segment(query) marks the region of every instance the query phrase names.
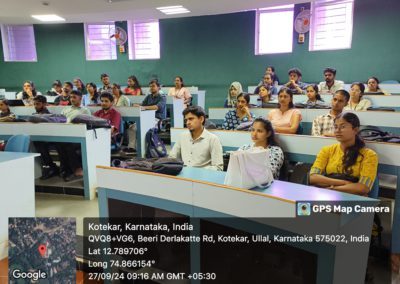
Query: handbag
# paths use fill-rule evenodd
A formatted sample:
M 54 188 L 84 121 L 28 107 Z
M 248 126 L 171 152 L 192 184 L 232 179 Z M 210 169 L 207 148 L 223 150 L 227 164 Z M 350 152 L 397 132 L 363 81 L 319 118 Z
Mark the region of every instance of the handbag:
M 273 175 L 271 170 L 268 152 L 269 150 L 259 147 L 255 147 L 250 149 L 236 151 L 231 153 L 228 167 L 224 183 L 226 185 L 242 188 L 249 189 L 257 187 L 261 188 L 269 186 L 273 181 Z

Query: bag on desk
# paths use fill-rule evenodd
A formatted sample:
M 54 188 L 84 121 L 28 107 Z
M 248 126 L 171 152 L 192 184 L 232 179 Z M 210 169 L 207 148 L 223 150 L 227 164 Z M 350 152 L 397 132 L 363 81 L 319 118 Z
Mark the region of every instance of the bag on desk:
M 392 133 L 384 131 L 379 128 L 375 126 L 371 126 L 367 125 L 369 126 L 361 126 L 359 132 L 360 137 L 364 140 L 367 141 L 387 142 L 392 143 L 400 143 L 400 136 L 395 135 Z
M 80 114 L 71 120 L 72 123 L 79 123 L 86 124 L 87 128 L 87 129 L 106 128 L 111 128 L 110 124 L 109 124 L 108 120 L 93 116 L 92 115 Z
M 273 181 L 273 177 L 270 165 L 268 150 L 256 147 L 248 150 L 240 151 L 236 151 L 231 153 L 224 184 L 246 189 L 250 189 L 256 187 L 265 187 L 270 185 Z
M 29 116 L 27 119 L 27 121 L 34 123 L 65 123 L 67 120 L 65 116 L 60 114 L 36 114 Z
M 146 159 L 142 158 L 123 161 L 116 159 L 112 161 L 112 166 L 137 170 L 146 171 L 164 174 L 171 175 L 178 175 L 183 168 L 183 161 L 173 158 L 164 157 L 162 158 L 154 158 Z

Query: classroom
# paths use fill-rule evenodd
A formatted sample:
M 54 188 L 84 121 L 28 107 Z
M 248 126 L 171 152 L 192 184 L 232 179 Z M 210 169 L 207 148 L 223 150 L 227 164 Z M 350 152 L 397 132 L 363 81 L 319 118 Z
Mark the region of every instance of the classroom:
M 172 273 L 185 283 L 211 280 L 215 283 L 263 283 L 267 281 L 289 283 L 400 283 L 400 58 L 397 54 L 400 38 L 396 37 L 400 2 L 392 0 L 235 1 L 222 0 L 211 2 L 190 1 L 74 0 L 52 0 L 35 3 L 24 0 L 19 2 L 5 1 L 0 17 L 1 32 L 0 61 L 0 183 L 4 198 L 0 199 L 0 283 L 7 283 L 19 261 L 30 263 L 31 251 L 22 259 L 23 246 L 41 244 L 38 250 L 42 258 L 53 263 L 45 272 L 55 279 L 68 275 L 60 272 L 63 256 L 54 251 L 67 248 L 58 241 L 77 243 L 71 253 L 72 282 L 80 283 L 97 273 L 119 273 L 130 280 Z M 128 244 L 136 232 L 125 225 L 149 221 L 154 228 L 144 226 L 139 236 L 152 252 L 156 266 L 138 269 L 144 260 L 133 269 L 112 268 L 107 256 L 87 253 L 101 250 L 87 238 L 92 233 L 105 240 L 113 234 L 126 234 L 124 247 L 131 249 L 129 255 L 110 260 L 133 264 L 139 246 Z M 176 173 L 137 170 L 142 158 L 158 157 L 180 168 Z M 91 228 L 88 224 L 98 224 L 113 217 L 122 218 L 122 227 Z M 62 18 L 44 22 L 31 15 L 56 14 Z M 50 233 L 53 229 L 62 232 L 53 248 Z M 327 208 L 341 208 L 354 209 L 344 212 L 328 212 Z M 254 180 L 261 167 L 263 171 L 262 182 Z M 39 260 L 30 269 L 43 270 Z M 169 234 L 159 229 L 165 221 Z M 97 278 L 108 283 L 120 283 L 116 280 Z M 30 237 L 21 240 L 31 225 Z M 105 247 L 114 250 L 111 240 Z

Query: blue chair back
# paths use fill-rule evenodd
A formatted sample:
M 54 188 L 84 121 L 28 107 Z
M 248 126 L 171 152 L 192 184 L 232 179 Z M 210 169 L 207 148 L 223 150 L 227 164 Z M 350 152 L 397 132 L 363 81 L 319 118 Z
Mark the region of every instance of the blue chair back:
M 296 134 L 301 135 L 304 133 L 304 129 L 301 121 L 299 124 L 298 130 L 297 128 Z
M 6 145 L 4 150 L 10 152 L 25 152 L 25 153 L 29 152 L 30 140 L 30 136 L 28 135 L 23 134 L 19 135 L 15 135 L 9 138 Z
M 378 199 L 379 195 L 379 182 L 378 175 L 375 179 L 374 183 L 369 193 L 368 192 L 368 197 L 376 199 Z

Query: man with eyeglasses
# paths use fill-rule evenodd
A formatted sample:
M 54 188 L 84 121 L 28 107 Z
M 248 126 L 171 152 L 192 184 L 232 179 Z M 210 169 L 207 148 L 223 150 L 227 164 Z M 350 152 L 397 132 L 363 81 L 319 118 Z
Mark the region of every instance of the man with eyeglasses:
M 344 90 L 339 90 L 333 95 L 331 103 L 331 108 L 328 114 L 322 115 L 315 118 L 312 125 L 312 131 L 311 136 L 321 136 L 334 137 L 334 120 L 338 115 L 342 113 L 344 108 L 348 103 L 350 98 L 350 94 Z

